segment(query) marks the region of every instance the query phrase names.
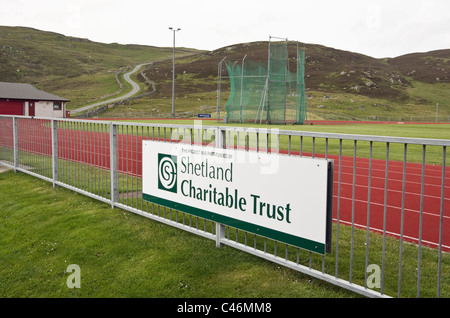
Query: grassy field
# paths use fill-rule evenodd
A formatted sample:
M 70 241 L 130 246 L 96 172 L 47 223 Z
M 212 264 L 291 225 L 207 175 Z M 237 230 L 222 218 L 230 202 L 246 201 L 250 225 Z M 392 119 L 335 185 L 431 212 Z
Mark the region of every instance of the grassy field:
M 448 103 L 450 96 L 449 83 L 430 84 L 417 81 L 410 79 L 412 84 L 406 90 L 409 96 L 409 100 L 402 100 L 398 101 L 381 98 L 368 97 L 351 93 L 335 92 L 308 91 L 307 94 L 308 99 L 307 104 L 309 116 L 314 116 L 320 119 L 339 120 L 370 120 L 415 121 L 435 121 L 437 114 L 439 121 L 448 121 L 449 112 Z M 437 110 L 436 106 L 437 102 L 440 106 Z
M 437 118 L 438 122 L 449 122 L 450 110 L 448 101 L 450 97 L 450 83 L 437 83 L 433 84 L 425 83 L 408 78 L 411 84 L 404 91 L 408 98 L 404 99 L 390 99 L 384 96 L 368 96 L 357 94 L 351 90 L 342 90 L 332 87 L 322 90 L 308 88 L 305 92 L 308 116 L 309 119 L 341 120 L 366 120 L 420 122 L 434 122 Z M 176 80 L 176 91 L 175 108 L 177 117 L 185 117 L 187 113 L 193 114 L 204 113 L 211 113 L 214 117 L 217 106 L 217 78 L 213 76 L 200 78 L 187 74 L 178 74 Z M 101 117 L 170 117 L 172 104 L 171 93 L 167 87 L 171 87 L 171 78 L 155 80 L 157 94 L 134 100 L 109 110 L 99 115 Z M 221 84 L 220 108 L 222 112 L 226 111 L 225 106 L 229 98 L 230 86 L 226 79 Z M 183 69 L 183 65 L 179 64 L 178 68 Z
M 400 124 L 396 123 L 388 124 L 360 124 L 356 122 L 351 124 L 331 125 L 323 124 L 309 125 L 293 125 L 289 124 L 283 125 L 275 125 L 255 124 L 251 123 L 245 124 L 234 123 L 226 124 L 212 120 L 201 120 L 197 118 L 185 119 L 159 119 L 155 118 L 151 119 L 143 119 L 135 118 L 131 119 L 123 118 L 108 118 L 117 121 L 135 123 L 149 123 L 162 124 L 185 125 L 192 125 L 194 124 L 206 126 L 221 126 L 244 127 L 250 127 L 266 129 L 292 130 L 297 131 L 327 132 L 328 133 L 354 134 L 366 135 L 387 136 L 417 138 L 444 139 L 450 139 L 450 124 Z
M 7 172 L 0 174 L 0 260 L 0 298 L 34 298 L 49 297 L 53 298 L 132 297 L 188 298 L 231 297 L 260 298 L 314 297 L 337 298 L 356 297 L 351 293 L 228 247 L 217 249 L 214 242 L 164 225 L 118 209 L 112 210 L 110 206 L 62 188 L 55 189 L 47 182 L 20 173 Z M 79 264 L 81 274 L 81 288 L 69 289 L 66 283 L 71 273 L 66 270 L 70 264 Z
M 332 133 L 398 137 L 415 138 L 442 139 L 450 139 L 450 124 L 354 124 L 332 125 L 271 125 L 239 124 L 232 123 L 227 125 L 237 127 L 253 127 L 271 130 L 276 133 L 277 130 L 285 130 Z M 134 119 L 130 120 L 126 119 L 118 119 L 116 120 L 134 123 L 154 123 L 163 124 L 196 125 L 201 128 L 203 126 L 227 126 L 214 120 L 204 120 L 200 121 L 195 119 L 176 120 L 158 119 L 146 120 Z M 442 164 L 442 147 L 427 146 L 426 163 L 431 164 Z M 410 145 L 408 152 L 408 161 L 422 163 L 422 148 L 418 145 Z M 403 161 L 403 144 L 397 144 L 393 143 L 390 147 L 390 160 Z M 373 143 L 373 158 L 380 159 L 386 159 L 386 143 Z M 369 154 L 369 142 L 359 142 L 358 147 L 357 156 L 368 158 Z M 339 139 L 330 139 L 328 145 L 328 154 L 339 155 Z M 353 143 L 351 139 L 343 142 L 342 155 L 347 156 L 353 156 Z M 314 149 L 316 153 L 325 153 L 325 140 L 321 138 L 315 141 Z M 302 147 L 305 152 L 312 152 L 312 138 L 304 138 Z M 285 136 L 280 136 L 280 149 L 288 150 L 289 137 Z M 300 137 L 292 138 L 291 142 L 293 151 L 299 151 Z M 263 135 L 260 140 L 260 147 L 265 148 L 266 142 Z M 450 163 L 450 160 L 447 155 L 447 162 Z

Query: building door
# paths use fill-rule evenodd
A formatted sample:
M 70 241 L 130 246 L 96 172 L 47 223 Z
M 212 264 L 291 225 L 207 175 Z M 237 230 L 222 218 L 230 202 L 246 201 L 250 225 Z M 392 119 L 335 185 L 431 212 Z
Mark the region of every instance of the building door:
M 24 115 L 24 107 L 23 102 L 17 101 L 0 101 L 0 114 L 9 115 Z
M 35 103 L 33 102 L 29 102 L 29 116 L 35 116 Z

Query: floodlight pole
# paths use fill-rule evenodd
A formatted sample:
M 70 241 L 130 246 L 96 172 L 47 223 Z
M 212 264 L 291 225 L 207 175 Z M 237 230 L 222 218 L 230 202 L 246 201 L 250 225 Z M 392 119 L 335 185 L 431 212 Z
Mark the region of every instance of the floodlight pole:
M 175 33 L 181 30 L 180 28 L 174 29 L 176 28 L 170 27 L 169 26 L 169 30 L 173 31 L 173 71 L 172 90 L 172 118 L 175 118 Z

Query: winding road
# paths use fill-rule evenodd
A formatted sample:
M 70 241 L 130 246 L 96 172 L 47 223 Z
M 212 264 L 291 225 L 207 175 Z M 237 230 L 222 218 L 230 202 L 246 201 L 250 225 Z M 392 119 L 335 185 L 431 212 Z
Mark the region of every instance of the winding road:
M 125 95 L 115 98 L 100 102 L 81 107 L 70 111 L 72 112 L 70 113 L 74 114 L 82 112 L 99 106 L 127 99 L 133 96 L 137 93 L 138 93 L 140 88 L 138 84 L 131 79 L 131 75 L 137 72 L 142 66 L 150 64 L 151 63 L 145 63 L 137 65 L 136 65 L 133 70 L 124 74 L 124 77 L 125 81 L 132 85 L 132 90 Z

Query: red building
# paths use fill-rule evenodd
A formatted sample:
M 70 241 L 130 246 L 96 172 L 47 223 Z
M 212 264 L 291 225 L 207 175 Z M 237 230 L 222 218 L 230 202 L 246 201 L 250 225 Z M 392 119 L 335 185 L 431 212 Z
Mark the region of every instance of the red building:
M 66 117 L 66 104 L 70 100 L 40 90 L 29 84 L 17 83 L 0 82 L 0 115 L 18 115 L 38 117 L 56 117 L 61 118 Z

